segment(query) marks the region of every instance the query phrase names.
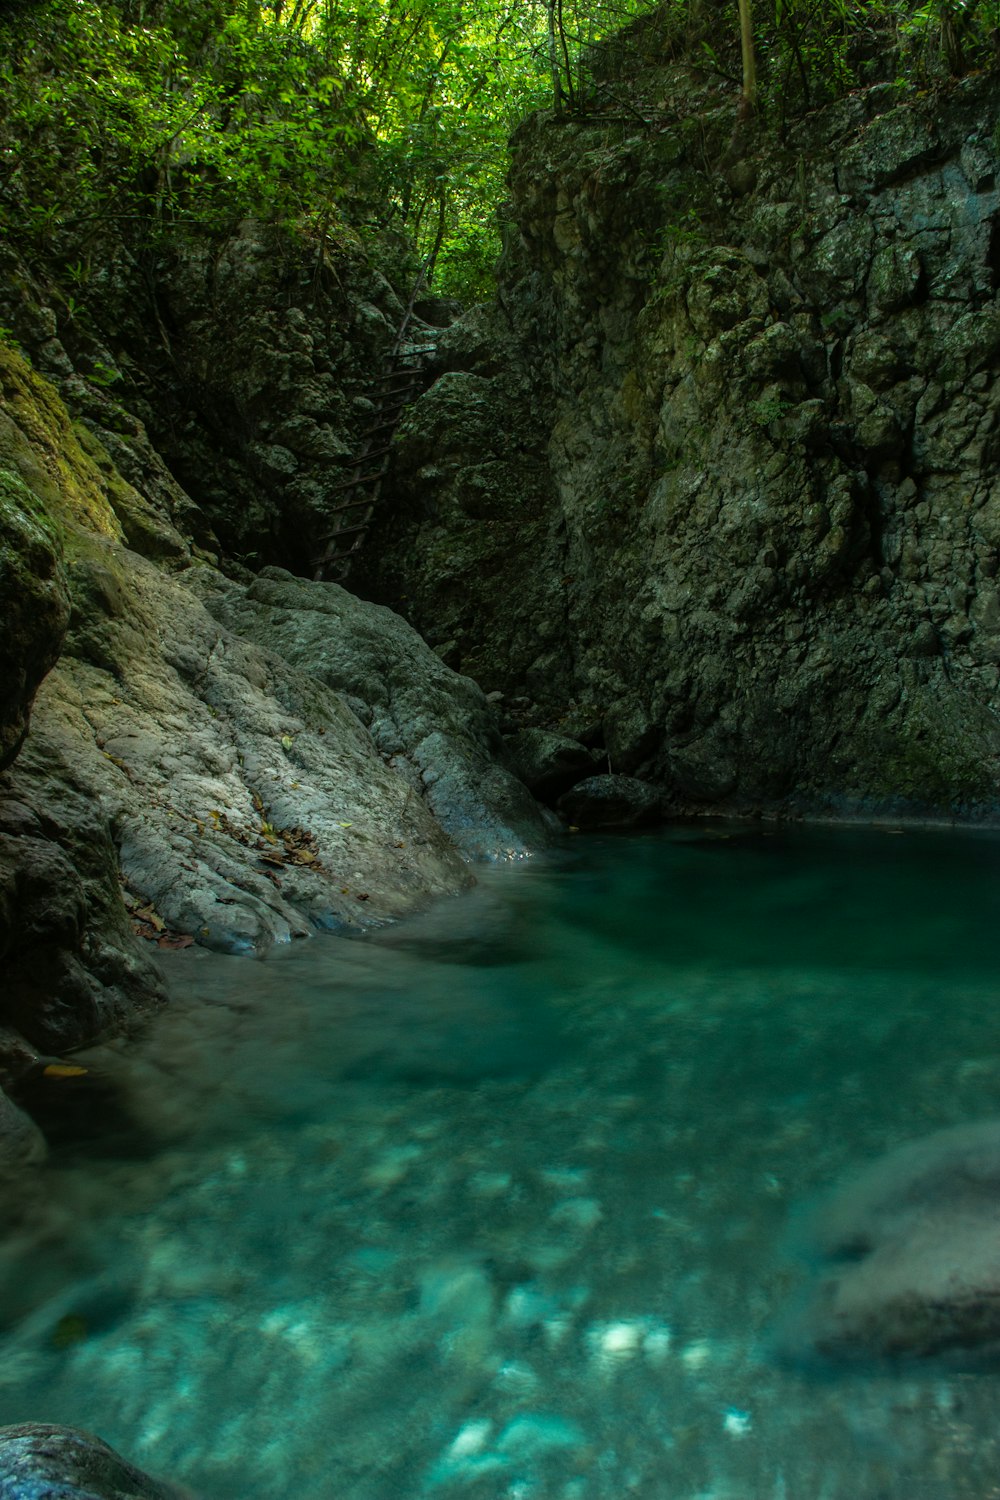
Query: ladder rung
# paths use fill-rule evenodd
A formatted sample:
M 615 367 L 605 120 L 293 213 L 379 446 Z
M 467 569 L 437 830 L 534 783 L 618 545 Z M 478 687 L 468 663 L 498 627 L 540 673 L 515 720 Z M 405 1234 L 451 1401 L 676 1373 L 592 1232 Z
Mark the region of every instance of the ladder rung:
M 326 569 L 345 565 L 356 553 L 358 547 L 354 546 L 346 552 L 334 555 L 317 565 L 322 569 Z
M 343 502 L 337 506 L 331 508 L 328 513 L 334 515 L 345 513 L 359 508 L 371 504 L 371 499 L 367 495 L 355 500 Z
M 343 481 L 331 487 L 330 492 L 334 493 L 355 488 L 373 481 L 382 479 L 385 475 L 385 467 L 365 475 L 359 475 L 352 479 Z
M 370 527 L 372 520 L 371 507 L 370 512 L 361 521 L 345 527 L 338 527 L 325 532 L 318 536 L 317 540 L 330 545 L 338 541 L 340 537 L 353 535 L 366 530 Z

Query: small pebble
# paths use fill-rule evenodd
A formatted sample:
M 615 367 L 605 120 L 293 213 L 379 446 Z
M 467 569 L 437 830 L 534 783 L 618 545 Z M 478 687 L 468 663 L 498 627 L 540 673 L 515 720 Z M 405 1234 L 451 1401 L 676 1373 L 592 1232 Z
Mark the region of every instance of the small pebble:
M 447 1458 L 452 1462 L 482 1451 L 485 1447 L 493 1429 L 493 1422 L 488 1419 L 468 1421 L 461 1428 L 448 1449 Z
M 724 1430 L 732 1436 L 745 1436 L 751 1430 L 752 1424 L 750 1413 L 732 1407 L 726 1410 L 723 1421 Z
M 690 1370 L 699 1369 L 709 1362 L 712 1356 L 711 1344 L 706 1340 L 699 1340 L 687 1345 L 681 1352 L 680 1359 Z

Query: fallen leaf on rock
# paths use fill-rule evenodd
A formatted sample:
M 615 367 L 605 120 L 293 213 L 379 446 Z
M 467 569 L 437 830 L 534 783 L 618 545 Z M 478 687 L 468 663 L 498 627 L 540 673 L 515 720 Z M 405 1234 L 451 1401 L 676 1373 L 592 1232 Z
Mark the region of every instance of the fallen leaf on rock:
M 159 938 L 157 944 L 159 948 L 169 950 L 177 950 L 184 949 L 194 944 L 194 938 L 189 935 L 181 934 L 179 935 L 164 935 Z
M 87 1074 L 88 1070 L 80 1066 L 64 1064 L 48 1064 L 43 1070 L 43 1077 L 61 1079 L 83 1076 Z

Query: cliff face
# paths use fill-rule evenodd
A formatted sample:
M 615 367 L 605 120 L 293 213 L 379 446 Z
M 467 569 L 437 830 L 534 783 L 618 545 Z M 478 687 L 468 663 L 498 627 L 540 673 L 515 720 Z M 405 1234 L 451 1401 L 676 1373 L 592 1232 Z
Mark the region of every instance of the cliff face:
M 674 65 L 642 80 L 647 120 L 531 118 L 517 134 L 511 184 L 515 225 L 497 309 L 453 331 L 441 347 L 441 379 L 412 411 L 397 455 L 395 504 L 374 544 L 369 585 L 400 604 L 450 661 L 506 694 L 516 719 L 601 729 L 612 766 L 662 782 L 678 807 L 956 811 L 996 807 L 1000 785 L 1000 482 L 1000 303 L 1000 205 L 996 132 L 1000 87 L 993 76 L 971 78 L 931 98 L 906 99 L 880 84 L 805 117 L 782 141 L 732 149 L 733 99 Z

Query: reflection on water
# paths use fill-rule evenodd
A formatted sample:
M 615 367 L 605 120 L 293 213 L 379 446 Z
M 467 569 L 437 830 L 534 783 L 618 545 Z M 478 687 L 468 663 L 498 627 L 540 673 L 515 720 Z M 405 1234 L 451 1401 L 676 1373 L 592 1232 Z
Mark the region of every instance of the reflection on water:
M 859 1164 L 938 1127 L 1000 1114 L 996 943 L 1000 842 L 994 836 L 691 829 L 638 839 L 579 842 L 558 862 L 486 872 L 479 889 L 415 922 L 362 942 L 320 938 L 258 963 L 191 950 L 166 956 L 175 1002 L 137 1044 L 96 1049 L 78 1094 L 46 1101 L 55 1157 L 27 1199 L 10 1200 L 0 1288 L 0 1421 L 45 1420 L 90 1426 L 143 1466 L 184 1480 L 207 1500 L 395 1500 L 415 1496 L 524 1500 L 980 1500 L 996 1491 L 996 1375 L 855 1369 L 822 1379 L 770 1359 L 769 1332 L 807 1274 L 783 1252 L 794 1208 Z M 87 1090 L 100 1090 L 107 1129 L 93 1129 Z

